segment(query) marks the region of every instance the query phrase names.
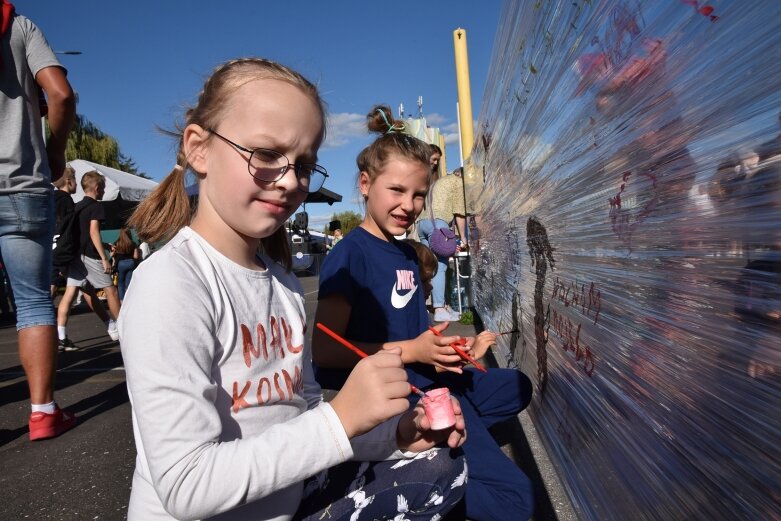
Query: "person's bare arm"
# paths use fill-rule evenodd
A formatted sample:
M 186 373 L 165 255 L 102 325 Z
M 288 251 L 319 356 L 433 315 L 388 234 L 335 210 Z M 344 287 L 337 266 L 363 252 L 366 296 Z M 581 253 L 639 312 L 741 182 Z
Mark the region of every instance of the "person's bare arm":
M 312 352 L 313 362 L 320 367 L 329 368 L 349 368 L 354 366 L 360 358 L 356 354 L 342 346 L 315 326 L 312 335 Z M 319 301 L 317 307 L 315 315 L 315 324 L 321 323 L 340 335 L 344 337 L 352 307 L 343 295 L 335 294 Z M 370 354 L 377 351 L 370 352 L 366 350 Z
M 36 81 L 46 94 L 48 106 L 48 118 L 51 135 L 47 143 L 47 153 L 51 174 L 51 180 L 55 181 L 61 176 L 65 167 L 65 150 L 68 137 L 74 121 L 76 107 L 75 96 L 63 69 L 57 66 L 42 68 L 35 77 Z
M 100 234 L 100 228 L 99 221 L 94 219 L 90 221 L 90 238 L 98 253 L 101 259 L 105 273 L 110 273 L 111 269 L 111 266 L 106 256 L 103 243 Z
M 466 217 L 458 215 L 454 215 L 454 218 L 459 235 L 461 239 L 465 242 L 467 242 L 466 229 Z
M 457 341 L 460 337 L 439 337 L 428 331 L 413 339 L 381 343 L 358 342 L 345 336 L 352 306 L 342 294 L 334 294 L 319 301 L 315 317 L 315 323 L 321 323 L 356 346 L 369 355 L 373 354 L 381 350 L 396 347 L 402 347 L 402 361 L 406 363 L 421 362 L 433 364 L 459 372 L 461 368 L 456 365 L 460 360 L 448 343 Z M 313 363 L 324 368 L 351 368 L 360 360 L 358 356 L 315 326 L 312 338 Z M 446 325 L 436 326 L 444 331 Z

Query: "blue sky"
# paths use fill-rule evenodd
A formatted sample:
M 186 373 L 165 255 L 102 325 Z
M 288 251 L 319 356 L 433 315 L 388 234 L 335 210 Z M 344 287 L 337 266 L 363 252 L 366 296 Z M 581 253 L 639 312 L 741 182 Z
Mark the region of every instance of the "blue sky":
M 417 114 L 417 97 L 424 96 L 423 112 L 431 126 L 440 126 L 447 138 L 448 169 L 458 166 L 456 88 L 452 33 L 459 26 L 467 31 L 474 120 L 477 120 L 501 8 L 500 0 L 471 1 L 463 0 L 437 1 L 395 0 L 391 2 L 357 1 L 235 1 L 211 2 L 192 0 L 185 2 L 141 0 L 132 2 L 111 2 L 100 0 L 72 0 L 65 2 L 15 0 L 17 11 L 33 20 L 42 29 L 53 49 L 83 51 L 79 56 L 59 56 L 79 97 L 78 111 L 119 141 L 122 153 L 133 158 L 141 171 L 159 181 L 172 167 L 174 140 L 159 133 L 155 126 L 170 128 L 179 120 L 184 106 L 192 103 L 213 66 L 231 58 L 252 55 L 274 59 L 293 67 L 318 84 L 328 105 L 331 120 L 340 124 L 329 130 L 329 139 L 320 153 L 321 162 L 332 174 L 326 187 L 342 195 L 344 203 L 332 205 L 314 204 L 306 206 L 313 225 L 327 220 L 333 212 L 347 210 L 361 211 L 355 196 L 355 156 L 371 140 L 365 131 L 364 116 L 375 103 L 388 103 L 395 111 L 402 102 L 406 113 Z

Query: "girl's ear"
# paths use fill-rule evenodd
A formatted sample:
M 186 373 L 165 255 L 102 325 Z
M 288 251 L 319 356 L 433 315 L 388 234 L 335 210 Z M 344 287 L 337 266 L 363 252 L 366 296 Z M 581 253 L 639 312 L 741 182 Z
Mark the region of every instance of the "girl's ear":
M 184 129 L 182 141 L 185 156 L 190 167 L 196 172 L 200 174 L 206 174 L 206 162 L 207 150 L 206 142 L 209 136 L 208 132 L 200 126 L 196 124 L 190 124 Z
M 371 180 L 369 174 L 365 171 L 361 171 L 359 178 L 359 189 L 364 199 L 368 198 L 369 189 L 371 184 Z

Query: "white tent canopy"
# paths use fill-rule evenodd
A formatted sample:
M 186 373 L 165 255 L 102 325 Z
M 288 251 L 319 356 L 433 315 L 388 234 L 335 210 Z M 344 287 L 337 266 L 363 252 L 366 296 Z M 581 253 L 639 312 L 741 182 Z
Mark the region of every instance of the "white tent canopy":
M 120 197 L 125 201 L 142 201 L 158 184 L 157 182 L 134 175 L 112 168 L 85 160 L 77 159 L 67 163 L 76 171 L 77 191 L 72 197 L 75 202 L 80 201 L 84 196 L 81 184 L 81 178 L 86 172 L 96 170 L 104 176 L 106 180 L 105 192 L 102 201 L 112 201 Z

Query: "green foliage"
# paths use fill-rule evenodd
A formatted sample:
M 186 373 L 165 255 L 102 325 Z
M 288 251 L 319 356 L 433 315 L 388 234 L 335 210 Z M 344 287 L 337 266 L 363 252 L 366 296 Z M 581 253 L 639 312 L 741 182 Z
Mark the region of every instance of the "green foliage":
M 473 325 L 474 323 L 474 317 L 472 311 L 467 309 L 464 309 L 461 314 L 461 316 L 459 322 L 460 324 L 469 325 Z
M 121 153 L 118 142 L 112 137 L 100 130 L 97 126 L 81 115 L 77 115 L 66 146 L 66 161 L 81 159 L 100 164 L 148 179 L 150 177 L 139 171 L 133 159 Z
M 345 211 L 333 214 L 331 220 L 336 220 L 340 221 L 343 235 L 345 235 L 355 228 L 359 226 L 363 219 L 361 215 L 352 211 Z M 328 225 L 326 225 L 324 231 L 328 234 L 332 233 L 328 229 Z

